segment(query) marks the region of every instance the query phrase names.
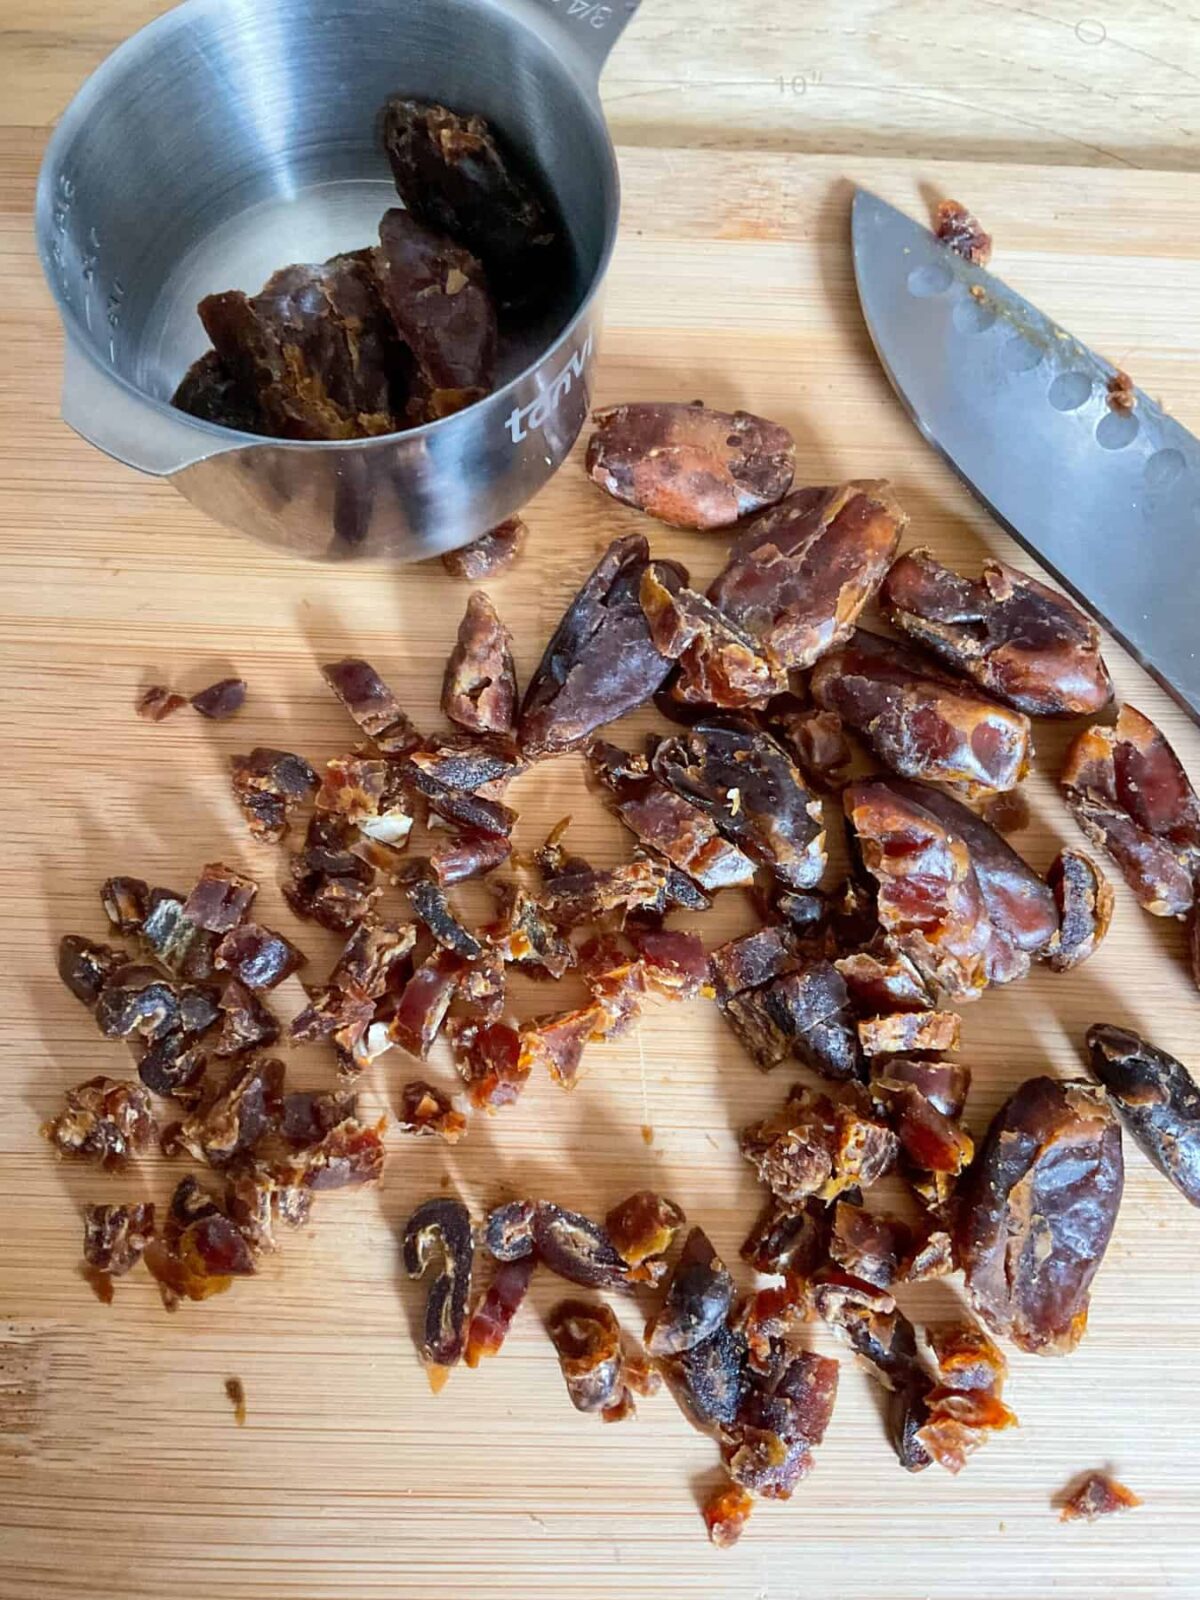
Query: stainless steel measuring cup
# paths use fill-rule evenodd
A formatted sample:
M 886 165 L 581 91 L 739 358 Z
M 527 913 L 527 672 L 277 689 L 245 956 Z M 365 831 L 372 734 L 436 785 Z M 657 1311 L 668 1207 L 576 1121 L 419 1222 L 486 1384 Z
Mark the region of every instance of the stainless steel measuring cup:
M 220 521 L 295 554 L 319 558 L 418 559 L 463 544 L 522 507 L 561 464 L 586 418 L 599 327 L 601 288 L 615 239 L 619 204 L 618 171 L 596 92 L 600 68 L 638 0 L 188 0 L 121 45 L 81 87 L 50 140 L 38 182 L 36 222 L 40 256 L 66 331 L 62 416 L 76 431 L 111 456 L 146 473 L 168 478 L 184 496 Z M 191 418 L 168 404 L 180 376 L 207 343 L 194 306 L 205 293 L 230 287 L 255 292 L 273 269 L 293 261 L 315 261 L 374 242 L 379 216 L 397 200 L 385 157 L 375 141 L 376 111 L 396 91 L 484 115 L 540 172 L 556 196 L 575 251 L 574 279 L 503 354 L 499 385 L 488 398 L 458 414 L 407 432 L 348 442 L 269 441 Z

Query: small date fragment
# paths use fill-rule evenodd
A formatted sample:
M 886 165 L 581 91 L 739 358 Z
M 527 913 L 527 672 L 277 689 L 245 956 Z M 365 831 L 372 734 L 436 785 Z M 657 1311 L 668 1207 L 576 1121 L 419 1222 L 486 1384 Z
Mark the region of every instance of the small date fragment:
M 155 1231 L 155 1206 L 143 1203 L 134 1205 L 88 1204 L 84 1208 L 83 1274 L 101 1301 L 107 1304 L 113 1299 L 112 1280 L 129 1272 L 140 1260 Z
M 475 582 L 499 575 L 507 570 L 514 564 L 524 545 L 528 530 L 521 518 L 513 517 L 492 528 L 470 543 L 455 550 L 444 553 L 441 558 L 444 568 L 451 576 Z
M 938 203 L 935 214 L 935 233 L 938 240 L 965 260 L 975 265 L 986 266 L 992 255 L 992 237 L 984 231 L 975 216 L 957 200 L 945 199 Z
M 1130 1030 L 1106 1024 L 1095 1024 L 1086 1034 L 1093 1074 L 1101 1081 L 1120 1119 L 1144 1153 L 1192 1205 L 1200 1206 L 1200 1089 L 1186 1067 Z
M 1070 1489 L 1061 1506 L 1059 1520 L 1065 1522 L 1080 1520 L 1094 1521 L 1100 1518 L 1135 1508 L 1143 1503 L 1140 1497 L 1105 1471 L 1094 1471 L 1088 1473 Z
M 190 702 L 193 708 L 208 719 L 220 721 L 229 719 L 240 710 L 246 700 L 247 688 L 245 681 L 239 678 L 227 678 L 214 683 L 192 696 Z
M 728 1548 L 737 1542 L 744 1531 L 754 1506 L 754 1499 L 746 1490 L 733 1483 L 725 1483 L 712 1493 L 703 1506 L 702 1514 L 711 1543 L 720 1549 Z

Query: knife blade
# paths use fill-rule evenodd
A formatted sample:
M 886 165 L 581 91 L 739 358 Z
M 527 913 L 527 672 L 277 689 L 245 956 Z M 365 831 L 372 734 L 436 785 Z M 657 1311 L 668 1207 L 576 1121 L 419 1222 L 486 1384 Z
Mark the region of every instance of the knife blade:
M 1107 386 L 1117 370 L 994 276 L 950 252 L 930 231 L 866 190 L 856 191 L 852 217 L 853 257 L 858 292 L 867 327 L 884 370 L 916 425 L 996 519 L 1143 664 L 1200 723 L 1200 441 L 1139 389 L 1129 413 L 1110 407 Z

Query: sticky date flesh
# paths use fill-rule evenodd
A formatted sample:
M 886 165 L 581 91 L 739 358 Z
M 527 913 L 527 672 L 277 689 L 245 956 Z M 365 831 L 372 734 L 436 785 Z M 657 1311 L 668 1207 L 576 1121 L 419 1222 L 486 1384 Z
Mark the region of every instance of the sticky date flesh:
M 407 1220 L 403 1238 L 403 1261 L 408 1277 L 420 1280 L 435 1261 L 439 1264 L 428 1289 L 421 1349 L 422 1360 L 431 1371 L 448 1368 L 459 1362 L 465 1347 L 467 1310 L 470 1299 L 474 1246 L 471 1218 L 461 1200 L 436 1196 L 417 1207 Z
M 1059 926 L 1045 947 L 1045 958 L 1052 969 L 1058 972 L 1071 970 L 1093 955 L 1106 936 L 1111 920 L 1115 899 L 1112 887 L 1096 863 L 1082 851 L 1065 848 L 1059 851 L 1047 874 L 1047 881 L 1054 895 L 1059 915 Z
M 446 670 L 442 692 L 442 709 L 450 720 L 476 733 L 510 734 L 514 731 L 517 705 L 517 685 L 512 653 L 512 639 L 487 595 L 478 590 L 470 596 Z

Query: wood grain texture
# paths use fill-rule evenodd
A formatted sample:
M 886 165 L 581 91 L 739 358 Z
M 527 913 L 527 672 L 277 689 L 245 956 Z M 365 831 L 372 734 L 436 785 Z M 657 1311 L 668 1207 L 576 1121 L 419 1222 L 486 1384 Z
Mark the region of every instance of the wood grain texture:
M 621 143 L 761 147 L 883 155 L 1195 169 L 1200 138 L 1200 31 L 1191 0 L 840 0 L 837 5 L 809 6 L 782 0 L 645 0 L 605 69 L 602 96 L 616 136 Z M 80 81 L 115 45 L 168 6 L 161 0 L 61 0 L 50 9 L 34 0 L 7 0 L 0 37 L 0 123 L 41 127 L 61 113 Z
M 1199 1219 L 1131 1147 L 1125 1201 L 1082 1349 L 1065 1361 L 1015 1357 L 1009 1395 L 1023 1428 L 990 1444 L 960 1478 L 902 1473 L 883 1438 L 874 1389 L 847 1360 L 831 1435 L 792 1504 L 762 1507 L 735 1551 L 707 1546 L 695 1498 L 714 1481 L 715 1446 L 687 1426 L 667 1395 L 644 1403 L 637 1423 L 607 1429 L 571 1410 L 539 1318 L 560 1287 L 540 1282 L 500 1359 L 430 1395 L 409 1338 L 421 1295 L 399 1275 L 395 1230 L 413 1203 L 449 1179 L 477 1209 L 508 1189 L 536 1191 L 598 1214 L 635 1186 L 657 1185 L 706 1226 L 731 1261 L 760 1201 L 734 1130 L 781 1099 L 791 1074 L 759 1075 L 708 1006 L 652 1008 L 637 1034 L 592 1052 L 590 1075 L 570 1097 L 539 1081 L 513 1112 L 475 1121 L 453 1151 L 395 1137 L 382 1191 L 322 1199 L 314 1226 L 225 1297 L 166 1316 L 141 1272 L 103 1309 L 75 1274 L 83 1200 L 167 1194 L 182 1166 L 153 1161 L 122 1181 L 55 1164 L 36 1130 L 69 1083 L 124 1063 L 54 977 L 52 944 L 63 931 L 103 932 L 95 885 L 118 870 L 181 886 L 214 857 L 263 875 L 262 915 L 298 937 L 320 970 L 335 941 L 290 919 L 275 886 L 280 857 L 246 839 L 226 787 L 227 755 L 263 741 L 325 758 L 353 740 L 316 667 L 350 648 L 377 662 L 420 724 L 433 723 L 440 672 L 468 591 L 440 571 L 290 565 L 208 522 L 166 487 L 119 468 L 73 437 L 57 419 L 59 332 L 35 263 L 28 218 L 38 141 L 10 137 L 0 159 L 0 295 L 6 368 L 0 395 L 0 798 L 6 838 L 0 861 L 0 1597 L 455 1600 L 467 1594 L 744 1600 L 835 1594 L 839 1600 L 1092 1600 L 1196 1593 L 1194 1348 L 1200 1335 Z M 1200 428 L 1200 210 L 1195 179 L 1156 175 L 625 150 L 625 225 L 611 281 L 598 401 L 674 397 L 759 409 L 796 433 L 799 483 L 884 474 L 912 513 L 912 538 L 967 566 L 990 551 L 1027 565 L 911 429 L 875 364 L 854 303 L 847 239 L 848 184 L 857 178 L 921 215 L 924 188 L 970 201 L 997 237 L 996 270 Z M 1121 884 L 1112 937 L 1095 961 L 1063 979 L 1045 970 L 966 1009 L 963 1055 L 977 1073 L 968 1116 L 977 1131 L 1017 1082 L 1037 1072 L 1078 1073 L 1083 1030 L 1095 1019 L 1131 1023 L 1195 1064 L 1200 1002 L 1184 971 L 1182 930 L 1144 917 Z M 706 582 L 722 561 L 722 538 L 675 534 L 605 500 L 571 463 L 530 509 L 531 549 L 513 572 L 490 586 L 526 676 L 567 598 L 605 541 L 637 527 Z M 604 861 L 629 847 L 566 757 L 520 781 L 521 844 L 571 812 L 575 847 Z M 134 718 L 135 691 L 152 679 L 194 690 L 231 669 L 249 679 L 249 703 L 235 722 L 209 725 L 187 710 L 158 727 Z M 1074 1472 L 1110 1461 L 1146 1506 L 1111 1525 L 1060 1527 L 1049 1502 Z M 1068 730 L 1041 725 L 1031 827 L 1018 841 L 1039 868 L 1078 834 L 1052 789 Z M 1200 776 L 1200 736 L 1115 646 L 1108 654 L 1120 691 L 1158 720 Z M 699 925 L 711 945 L 748 921 L 743 900 L 728 895 Z M 916 1318 L 946 1315 L 959 1295 L 957 1279 L 906 1296 Z M 386 1058 L 369 1079 L 367 1103 L 384 1109 L 411 1072 Z M 295 1061 L 300 1085 L 329 1082 L 332 1063 L 317 1050 Z M 250 1420 L 236 1429 L 223 1382 L 244 1379 Z M 439 1052 L 429 1074 L 449 1087 L 452 1069 Z M 546 992 L 529 987 L 522 1008 L 546 1007 Z

